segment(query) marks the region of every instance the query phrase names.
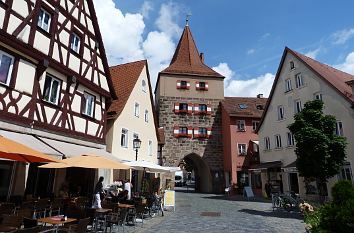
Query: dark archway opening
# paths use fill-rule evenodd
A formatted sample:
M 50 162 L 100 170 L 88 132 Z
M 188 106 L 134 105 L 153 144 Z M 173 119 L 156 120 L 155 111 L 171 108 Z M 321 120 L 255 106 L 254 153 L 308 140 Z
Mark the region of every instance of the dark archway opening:
M 195 192 L 209 193 L 212 192 L 212 180 L 209 167 L 207 163 L 198 155 L 194 153 L 192 153 L 184 157 L 181 161 L 185 170 L 186 170 L 187 174 L 191 174 L 190 178 L 193 182 L 195 190 Z

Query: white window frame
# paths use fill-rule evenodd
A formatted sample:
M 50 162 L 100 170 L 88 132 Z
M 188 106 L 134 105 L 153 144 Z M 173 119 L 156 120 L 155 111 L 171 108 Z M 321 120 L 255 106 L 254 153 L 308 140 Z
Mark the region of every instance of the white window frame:
M 147 124 L 149 121 L 149 116 L 148 118 L 149 113 L 148 110 L 145 110 L 144 115 L 144 120 Z
M 133 133 L 132 138 L 132 148 L 135 152 L 134 143 L 134 139 L 139 138 L 139 134 L 137 133 Z
M 322 94 L 319 92 L 315 93 L 314 94 L 314 100 L 321 100 L 322 102 Z
M 256 130 L 259 124 L 259 121 L 252 121 L 252 127 L 253 131 L 257 131 Z
M 344 136 L 343 127 L 343 122 L 341 121 L 337 121 L 336 123 L 335 130 L 335 134 L 338 136 Z
M 52 76 L 48 74 L 47 74 L 45 78 L 44 85 L 44 89 L 43 100 L 49 103 L 53 104 L 58 105 L 60 101 L 60 93 L 62 85 L 62 80 L 59 79 Z M 55 81 L 59 82 L 59 85 L 56 94 L 56 102 L 53 102 L 49 99 L 51 99 L 53 83 L 53 81 Z M 45 97 L 45 83 L 47 79 L 47 78 L 51 78 L 49 90 L 48 96 L 48 100 L 44 99 Z
M 6 82 L 0 82 L 0 83 L 4 84 L 8 86 L 10 84 L 12 72 L 13 69 L 14 57 L 5 52 L 4 52 L 0 50 L 0 65 L 1 67 L 1 63 L 3 56 L 5 56 L 11 59 L 10 65 L 9 66 L 7 72 Z
M 237 144 L 238 154 L 240 156 L 245 156 L 247 153 L 247 144 L 245 143 L 239 143 Z
M 264 140 L 265 150 L 270 150 L 271 149 L 270 146 L 270 138 L 269 137 L 265 137 Z
M 47 11 L 45 9 L 41 8 L 39 13 L 40 15 L 38 16 L 37 25 L 38 26 L 45 31 L 49 33 L 50 32 L 51 20 L 52 15 Z M 47 28 L 45 26 L 45 16 L 47 15 L 49 16 Z
M 282 148 L 281 135 L 279 134 L 277 134 L 273 137 L 275 137 L 275 148 L 278 149 Z
M 71 38 L 71 42 L 70 47 L 73 51 L 79 54 L 80 52 L 81 41 L 81 37 L 74 32 L 72 32 Z M 75 46 L 76 43 L 74 42 L 77 42 L 77 46 Z
M 135 102 L 134 107 L 134 115 L 135 117 L 139 117 L 140 111 L 140 104 L 137 102 Z
M 143 78 L 142 83 L 142 91 L 146 93 L 147 87 L 146 82 Z
M 95 108 L 95 96 L 85 91 L 84 92 L 84 105 L 83 114 L 90 117 L 93 117 L 94 112 Z M 90 101 L 92 103 L 92 107 L 90 112 L 88 112 L 88 107 Z
M 301 100 L 295 100 L 294 103 L 294 112 L 297 113 L 301 111 L 302 111 L 302 105 Z
M 304 84 L 303 78 L 301 73 L 299 73 L 295 75 L 296 87 L 297 88 L 299 88 L 305 85 Z
M 340 170 L 339 175 L 339 179 L 344 180 L 348 180 L 352 182 L 354 184 L 353 174 L 350 163 L 348 162 L 344 164 Z M 349 176 L 351 177 L 348 177 L 348 173 L 349 171 Z
M 285 82 L 285 92 L 288 92 L 292 90 L 292 86 L 291 79 L 286 79 Z
M 152 156 L 152 140 L 149 140 L 148 143 L 148 156 Z
M 295 63 L 292 61 L 289 62 L 290 68 L 292 70 L 296 69 L 295 68 Z
M 277 107 L 278 119 L 279 120 L 283 120 L 285 117 L 284 107 L 281 105 Z
M 245 120 L 237 120 L 237 131 L 245 132 L 246 131 L 246 127 Z M 244 125 L 243 126 L 243 127 L 240 126 Z
M 128 142 L 129 130 L 125 128 L 122 128 L 121 133 L 121 147 L 126 148 L 128 148 Z M 123 139 L 123 135 L 124 137 L 124 142 Z
M 293 134 L 291 132 L 287 132 L 287 146 L 290 147 L 294 146 L 295 142 Z

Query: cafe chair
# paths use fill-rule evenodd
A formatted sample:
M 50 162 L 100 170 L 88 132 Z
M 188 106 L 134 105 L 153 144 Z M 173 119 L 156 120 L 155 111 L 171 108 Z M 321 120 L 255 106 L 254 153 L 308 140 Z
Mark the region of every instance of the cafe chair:
M 25 228 L 17 230 L 17 233 L 38 233 L 42 231 L 40 230 L 42 230 L 40 226 L 34 226 L 36 227 L 26 228 Z
M 35 219 L 33 219 L 25 217 L 23 219 L 23 224 L 25 229 L 30 228 L 32 228 L 38 226 L 38 221 Z

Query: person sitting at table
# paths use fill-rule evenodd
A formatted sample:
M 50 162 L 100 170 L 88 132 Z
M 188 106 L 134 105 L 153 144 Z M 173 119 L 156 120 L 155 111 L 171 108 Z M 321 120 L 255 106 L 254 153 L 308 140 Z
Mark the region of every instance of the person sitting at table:
M 117 201 L 121 203 L 126 202 L 128 199 L 128 190 L 123 190 L 125 191 L 121 192 L 117 195 Z
M 68 188 L 67 184 L 63 183 L 59 191 L 58 197 L 63 198 L 68 198 L 69 196 L 68 192 Z

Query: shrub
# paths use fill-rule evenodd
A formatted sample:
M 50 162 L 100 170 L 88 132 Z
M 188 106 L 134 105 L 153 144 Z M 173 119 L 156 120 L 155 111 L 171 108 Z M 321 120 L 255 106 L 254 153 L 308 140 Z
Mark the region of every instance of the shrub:
M 303 214 L 305 215 L 304 220 L 309 226 L 308 231 L 314 233 L 354 233 L 354 189 L 351 183 L 346 181 L 340 181 L 332 188 L 333 198 L 333 202 L 327 204 L 319 208 L 313 212 L 307 211 Z

